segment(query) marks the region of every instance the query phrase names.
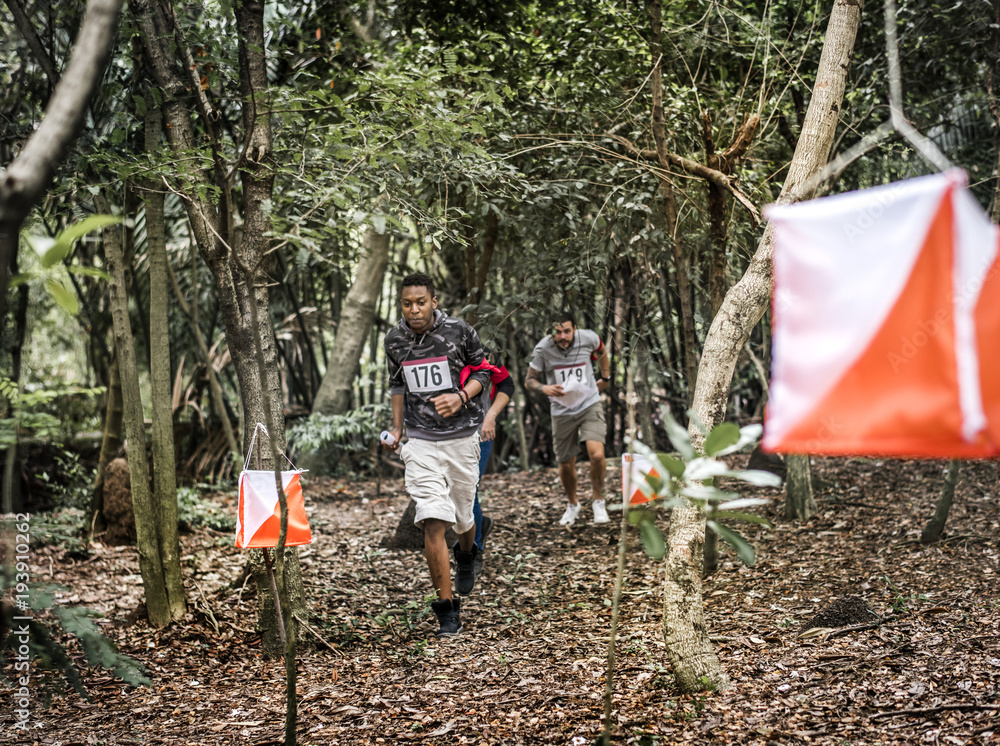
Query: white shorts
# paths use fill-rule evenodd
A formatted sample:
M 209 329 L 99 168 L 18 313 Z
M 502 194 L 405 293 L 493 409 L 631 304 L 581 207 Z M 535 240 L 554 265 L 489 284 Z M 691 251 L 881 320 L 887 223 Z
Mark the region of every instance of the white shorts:
M 453 525 L 456 533 L 462 534 L 474 527 L 473 506 L 479 478 L 480 439 L 477 432 L 465 437 L 438 441 L 411 439 L 401 446 L 400 456 L 405 465 L 405 484 L 407 492 L 417 505 L 414 524 L 421 528 L 425 519 L 437 519 Z

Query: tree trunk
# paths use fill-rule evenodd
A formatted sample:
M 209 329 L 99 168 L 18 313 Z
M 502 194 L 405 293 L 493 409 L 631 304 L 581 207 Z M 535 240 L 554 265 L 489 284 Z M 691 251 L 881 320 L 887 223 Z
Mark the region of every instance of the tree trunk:
M 371 226 L 365 234 L 365 251 L 358 264 L 355 280 L 346 296 L 342 309 L 334 344 L 323 379 L 314 400 L 312 412 L 329 415 L 345 413 L 350 407 L 352 386 L 358 372 L 360 356 L 374 320 L 376 305 L 381 292 L 389 260 L 390 236 L 388 232 L 380 233 Z
M 150 288 L 149 337 L 152 426 L 153 500 L 158 520 L 160 551 L 170 618 L 177 621 L 186 614 L 186 603 L 181 572 L 178 532 L 176 471 L 171 389 L 170 349 L 168 315 L 169 307 L 169 284 L 164 219 L 164 196 L 159 183 L 147 180 L 145 216 Z M 145 118 L 145 150 L 151 154 L 158 148 L 162 133 L 162 122 L 158 108 L 149 106 Z
M 694 315 L 689 274 L 689 259 L 677 233 L 677 211 L 672 186 L 667 178 L 659 176 L 659 184 L 664 200 L 664 216 L 674 264 L 676 287 L 679 298 L 683 346 L 685 381 L 689 392 L 694 390 L 698 370 L 697 355 L 697 340 L 694 322 Z M 662 66 L 662 0 L 652 0 L 649 9 L 652 23 L 650 47 L 654 65 L 650 78 L 652 102 L 652 114 L 651 125 L 659 166 L 664 171 L 669 171 L 671 165 L 666 145 L 666 129 L 663 106 Z
M 14 324 L 14 335 L 9 344 L 11 365 L 10 380 L 20 390 L 23 350 L 28 330 L 29 285 L 25 283 L 18 287 Z M 21 481 L 17 455 L 18 451 L 18 440 L 16 432 L 14 442 L 6 449 L 3 468 L 0 504 L 0 512 L 9 514 L 19 511 L 21 507 Z M 0 349 L 8 343 L 3 332 L 7 325 L 4 318 L 0 315 Z M 15 277 L 19 272 L 16 253 L 10 256 L 10 274 Z M 0 416 L 7 417 L 13 416 L 10 406 L 0 406 Z M 0 272 L 6 273 L 6 268 L 0 268 Z
M 944 530 L 953 500 L 955 491 L 959 476 L 961 461 L 956 459 L 950 461 L 947 468 L 943 490 L 936 507 L 935 514 L 924 529 L 921 535 L 921 542 L 925 544 L 933 543 L 939 540 Z
M 96 530 L 102 528 L 103 519 L 105 472 L 108 465 L 117 455 L 122 444 L 123 411 L 122 392 L 117 353 L 113 354 L 109 374 L 109 380 L 102 441 L 97 470 L 89 524 Z
M 700 573 L 702 569 L 705 515 L 694 509 L 675 509 L 671 515 L 665 598 L 664 621 L 678 627 L 668 627 L 667 647 L 682 691 L 725 687 L 727 679 L 709 641 L 703 613 Z M 692 408 L 709 430 L 724 419 L 731 380 L 740 351 L 770 302 L 773 233 L 768 225 L 744 277 L 729 290 L 705 340 Z M 860 0 L 836 0 L 831 14 L 815 84 L 801 133 L 778 203 L 790 202 L 797 187 L 826 164 L 837 126 L 849 64 L 861 16 Z M 691 425 L 692 439 L 699 448 L 704 436 Z
M 271 324 L 266 279 L 262 266 L 269 244 L 270 220 L 264 206 L 271 200 L 273 185 L 273 158 L 262 26 L 263 4 L 257 0 L 236 4 L 244 141 L 238 166 L 243 183 L 242 238 L 238 246 L 230 246 L 236 211 L 229 183 L 229 167 L 222 159 L 222 146 L 216 139 L 214 124 L 220 117 L 203 93 L 190 49 L 179 43 L 180 34 L 162 4 L 151 0 L 130 0 L 155 82 L 163 90 L 163 112 L 172 151 L 187 154 L 206 139 L 214 156 L 212 171 L 187 173 L 188 181 L 197 180 L 203 189 L 192 188 L 182 194 L 199 252 L 212 274 L 218 307 L 239 384 L 243 416 L 243 443 L 248 446 L 257 423 L 266 422 L 264 397 L 275 416 L 275 427 L 269 431 L 279 452 L 285 449 L 283 406 L 276 348 Z M 297 561 L 284 562 L 284 555 L 279 555 L 278 566 L 287 574 L 278 583 L 294 592 L 302 587 Z M 280 633 L 261 619 L 265 650 L 281 650 Z M 258 308 L 256 332 L 261 340 L 263 365 L 259 365 L 255 351 L 255 332 L 250 303 Z M 254 573 L 259 593 L 266 594 L 270 583 L 262 570 Z M 192 108 L 196 109 L 207 135 L 196 136 L 191 117 Z M 221 211 L 208 197 L 216 186 L 221 187 Z M 265 452 L 264 469 L 273 467 L 270 452 Z M 302 598 L 292 600 L 293 608 L 304 605 Z M 189 77 L 183 79 L 178 70 L 185 70 Z
M 116 355 L 118 359 L 123 401 L 123 420 L 126 433 L 127 457 L 135 518 L 140 571 L 144 588 L 146 605 L 150 624 L 155 627 L 164 627 L 172 621 L 160 550 L 159 521 L 149 488 L 144 421 L 132 331 L 128 311 L 128 300 L 125 293 L 125 276 L 119 226 L 104 228 L 103 234 L 107 271 L 110 276 L 109 289 L 109 301 L 112 311 Z M 95 195 L 95 200 L 101 213 L 110 213 L 110 207 L 102 195 Z
M 816 507 L 811 476 L 811 464 L 809 454 L 788 454 L 785 459 L 786 469 L 785 496 L 785 517 L 791 519 L 807 520 L 816 513 Z

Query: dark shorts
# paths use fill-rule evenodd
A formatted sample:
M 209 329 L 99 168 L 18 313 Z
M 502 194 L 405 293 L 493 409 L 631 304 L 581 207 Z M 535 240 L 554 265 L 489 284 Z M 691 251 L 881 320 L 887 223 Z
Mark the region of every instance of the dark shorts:
M 576 414 L 551 417 L 554 449 L 558 463 L 564 463 L 574 460 L 578 452 L 579 443 L 583 441 L 596 441 L 604 444 L 607 429 L 603 405 L 601 402 L 597 402 L 586 409 Z

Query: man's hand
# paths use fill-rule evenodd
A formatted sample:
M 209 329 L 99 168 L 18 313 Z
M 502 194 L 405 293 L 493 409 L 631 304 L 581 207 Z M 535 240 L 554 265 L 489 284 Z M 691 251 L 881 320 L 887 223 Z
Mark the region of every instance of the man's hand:
M 462 408 L 464 403 L 463 397 L 456 393 L 445 393 L 431 398 L 430 401 L 434 406 L 437 413 L 442 417 L 447 418 L 452 416 Z
M 558 397 L 562 396 L 566 393 L 561 385 L 556 384 L 554 385 L 546 385 L 541 387 L 542 393 L 550 397 Z
M 609 387 L 611 381 L 603 379 L 597 379 L 596 386 L 599 392 L 602 392 Z
M 490 441 L 494 439 L 496 434 L 496 419 L 492 412 L 488 411 L 483 420 L 481 439 L 483 441 Z
M 386 450 L 394 452 L 400 448 L 401 444 L 402 427 L 398 428 L 393 428 L 390 432 L 394 440 L 391 445 L 385 441 L 381 441 L 381 446 Z

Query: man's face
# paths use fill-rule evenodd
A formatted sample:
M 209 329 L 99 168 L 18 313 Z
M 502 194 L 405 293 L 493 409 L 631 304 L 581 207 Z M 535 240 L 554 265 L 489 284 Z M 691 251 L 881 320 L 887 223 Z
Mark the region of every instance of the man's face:
M 401 299 L 403 316 L 413 332 L 422 333 L 429 329 L 433 321 L 434 311 L 437 307 L 437 298 L 432 298 L 427 286 L 409 286 L 402 289 Z
M 555 324 L 553 332 L 553 337 L 555 344 L 563 350 L 567 349 L 572 345 L 576 328 L 573 323 L 569 321 L 559 323 Z

